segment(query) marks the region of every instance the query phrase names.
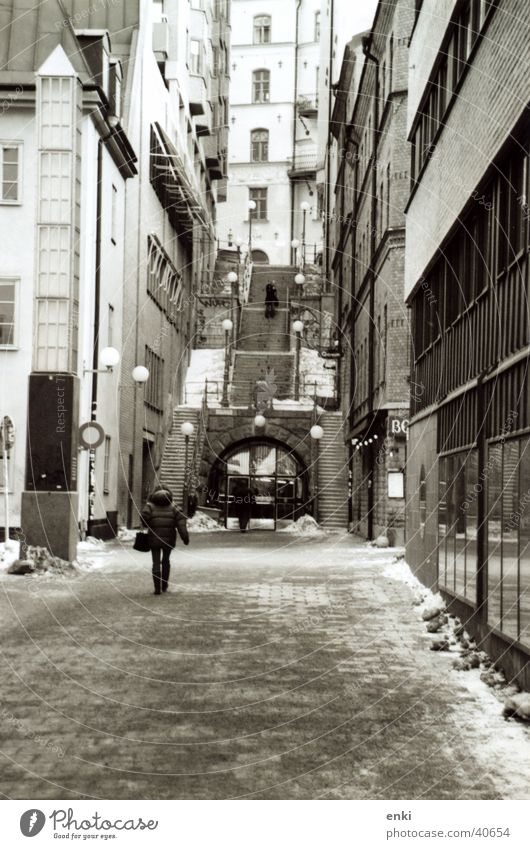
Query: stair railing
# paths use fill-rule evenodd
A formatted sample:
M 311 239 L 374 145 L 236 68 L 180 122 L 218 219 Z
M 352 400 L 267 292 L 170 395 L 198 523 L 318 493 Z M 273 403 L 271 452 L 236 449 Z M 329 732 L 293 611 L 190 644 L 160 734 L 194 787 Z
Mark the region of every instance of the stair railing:
M 188 496 L 196 491 L 199 486 L 200 478 L 200 471 L 204 447 L 208 425 L 209 410 L 208 405 L 208 379 L 206 379 L 203 397 L 198 419 L 196 436 L 191 463 L 185 473 L 185 490 Z

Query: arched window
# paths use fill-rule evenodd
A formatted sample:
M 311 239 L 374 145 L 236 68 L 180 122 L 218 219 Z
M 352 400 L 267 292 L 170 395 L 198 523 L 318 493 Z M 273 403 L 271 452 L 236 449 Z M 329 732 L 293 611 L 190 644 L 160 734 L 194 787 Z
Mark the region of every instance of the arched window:
M 251 131 L 251 162 L 267 162 L 269 158 L 269 131 L 266 129 L 255 129 Z
M 270 71 L 266 69 L 258 69 L 253 72 L 252 78 L 253 82 L 252 97 L 252 101 L 255 103 L 267 103 L 270 99 Z
M 268 264 L 269 260 L 268 256 L 265 252 L 261 250 L 256 249 L 252 250 L 251 259 L 254 264 Z
M 271 41 L 271 15 L 260 15 L 254 17 L 254 36 L 253 38 L 254 44 L 269 44 Z

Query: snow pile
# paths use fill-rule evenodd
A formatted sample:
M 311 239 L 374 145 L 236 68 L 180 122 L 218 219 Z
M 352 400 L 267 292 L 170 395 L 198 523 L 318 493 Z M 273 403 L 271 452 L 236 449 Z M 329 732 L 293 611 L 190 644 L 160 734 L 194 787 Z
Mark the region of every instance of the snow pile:
M 0 570 L 8 570 L 19 557 L 19 542 L 8 538 L 7 546 L 5 542 L 0 544 Z
M 119 529 L 117 536 L 117 540 L 121 542 L 129 542 L 134 541 L 136 535 L 136 531 L 122 526 Z
M 75 574 L 75 564 L 62 559 L 51 554 L 47 548 L 39 546 L 28 546 L 25 555 L 25 560 L 18 565 L 13 564 L 7 571 L 12 574 L 32 574 L 36 573 L 41 574 L 51 573 L 62 576 Z
M 212 517 L 198 510 L 191 519 L 188 520 L 187 524 L 188 530 L 192 533 L 208 533 L 227 530 Z
M 317 351 L 303 347 L 301 351 L 300 368 L 302 393 L 308 396 L 314 396 L 314 384 L 317 383 L 317 395 L 321 397 L 333 397 L 335 388 L 335 361 L 321 358 Z
M 220 401 L 224 377 L 225 355 L 224 349 L 220 349 L 194 349 L 191 354 L 191 358 L 186 377 L 185 394 L 186 405 L 192 407 L 200 407 L 202 403 L 206 378 L 209 382 L 208 401 L 211 407 Z
M 325 532 L 310 515 L 306 514 L 297 520 L 290 523 L 284 527 L 279 529 L 277 533 L 285 533 L 301 537 L 318 537 L 325 536 Z
M 106 543 L 93 537 L 88 536 L 84 542 L 79 542 L 77 546 L 77 558 L 74 564 L 84 571 L 89 571 L 95 569 L 99 569 L 107 565 L 109 557 L 109 551 Z

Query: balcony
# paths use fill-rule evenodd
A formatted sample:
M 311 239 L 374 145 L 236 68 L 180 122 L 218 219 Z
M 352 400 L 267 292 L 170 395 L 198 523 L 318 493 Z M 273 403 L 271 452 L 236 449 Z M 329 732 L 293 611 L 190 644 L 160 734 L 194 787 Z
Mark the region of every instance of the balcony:
M 191 75 L 189 78 L 189 102 L 190 114 L 193 116 L 200 115 L 204 115 L 206 111 L 207 90 L 205 81 L 203 77 L 198 75 Z
M 315 144 L 311 146 L 301 147 L 296 152 L 294 158 L 290 159 L 289 177 L 298 178 L 315 177 L 317 168 L 317 149 Z
M 318 94 L 302 94 L 298 96 L 297 104 L 297 108 L 299 116 L 309 118 L 316 118 L 318 114 Z
M 153 35 L 152 48 L 158 62 L 159 61 L 164 61 L 168 58 L 169 52 L 169 25 L 167 21 L 153 23 Z

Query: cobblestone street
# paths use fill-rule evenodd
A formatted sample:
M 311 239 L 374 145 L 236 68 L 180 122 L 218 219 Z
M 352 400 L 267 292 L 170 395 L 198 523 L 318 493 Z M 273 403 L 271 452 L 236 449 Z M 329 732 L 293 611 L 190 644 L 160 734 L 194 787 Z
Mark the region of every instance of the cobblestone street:
M 477 674 L 453 672 L 449 655 L 430 652 L 425 627 L 412 603 L 412 590 L 387 576 L 395 557 L 334 534 L 318 540 L 292 540 L 285 535 L 256 532 L 245 537 L 231 533 L 192 536 L 191 547 L 174 551 L 171 591 L 163 597 L 152 596 L 149 556 L 132 552 L 131 544 L 110 546 L 107 566 L 72 579 L 4 576 L 1 583 L 1 659 L 2 665 L 1 792 L 10 798 L 310 798 L 481 799 L 530 797 L 530 739 L 526 727 L 502 720 L 502 707 Z

